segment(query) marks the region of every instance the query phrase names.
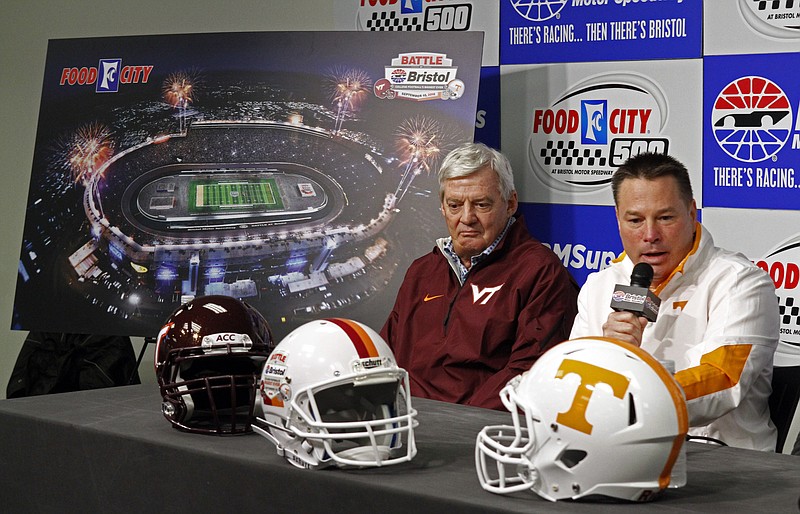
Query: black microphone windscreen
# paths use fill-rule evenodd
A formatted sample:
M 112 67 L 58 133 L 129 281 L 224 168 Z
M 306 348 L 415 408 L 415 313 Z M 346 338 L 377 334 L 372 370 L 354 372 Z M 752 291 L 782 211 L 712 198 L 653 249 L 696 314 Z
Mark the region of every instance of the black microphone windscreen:
M 652 282 L 654 271 L 651 265 L 645 262 L 640 262 L 634 266 L 631 276 L 631 286 L 643 287 L 644 288 L 649 288 Z

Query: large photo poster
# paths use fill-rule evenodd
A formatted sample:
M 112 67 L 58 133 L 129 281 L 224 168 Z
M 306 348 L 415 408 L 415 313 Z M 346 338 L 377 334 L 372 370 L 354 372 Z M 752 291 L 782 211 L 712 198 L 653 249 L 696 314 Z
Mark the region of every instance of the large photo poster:
M 482 47 L 481 33 L 378 33 L 352 32 L 232 33 L 53 40 L 49 42 L 14 307 L 13 328 L 80 333 L 154 336 L 167 316 L 182 303 L 196 296 L 222 294 L 246 299 L 266 316 L 277 338 L 310 319 L 333 316 L 352 317 L 379 329 L 389 312 L 397 286 L 412 259 L 430 250 L 433 240 L 445 230 L 439 214 L 436 169 L 439 159 L 456 144 L 473 139 Z

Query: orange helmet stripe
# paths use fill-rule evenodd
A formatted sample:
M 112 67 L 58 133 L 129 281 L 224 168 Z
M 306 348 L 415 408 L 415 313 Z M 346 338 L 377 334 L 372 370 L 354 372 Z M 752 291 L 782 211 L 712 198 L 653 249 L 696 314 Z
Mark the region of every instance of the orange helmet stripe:
M 350 320 L 339 318 L 331 318 L 327 320 L 339 326 L 348 336 L 355 347 L 360 358 L 380 357 L 378 351 L 372 339 L 360 325 Z

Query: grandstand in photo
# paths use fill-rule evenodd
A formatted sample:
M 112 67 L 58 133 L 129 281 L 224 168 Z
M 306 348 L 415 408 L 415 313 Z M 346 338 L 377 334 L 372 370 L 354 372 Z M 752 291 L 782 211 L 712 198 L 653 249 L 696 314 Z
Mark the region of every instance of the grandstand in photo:
M 112 252 L 140 270 L 186 264 L 187 255 L 198 254 L 203 259 L 214 258 L 220 252 L 225 252 L 224 259 L 239 262 L 258 262 L 265 257 L 283 254 L 324 252 L 331 244 L 342 245 L 372 238 L 388 224 L 394 211 L 388 192 L 396 185 L 397 176 L 386 177 L 368 147 L 315 128 L 280 122 L 220 122 L 195 122 L 185 134 L 153 139 L 118 154 L 105 171 L 102 182 L 96 182 L 87 188 L 84 199 L 87 216 Z

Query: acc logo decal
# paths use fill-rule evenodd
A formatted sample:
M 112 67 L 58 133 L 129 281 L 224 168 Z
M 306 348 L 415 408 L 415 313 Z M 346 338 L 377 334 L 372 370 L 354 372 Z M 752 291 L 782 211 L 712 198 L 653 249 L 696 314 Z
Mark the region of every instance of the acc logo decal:
M 753 30 L 766 36 L 785 39 L 800 39 L 800 3 L 788 1 L 769 1 L 739 0 L 738 4 L 739 10 L 744 20 Z
M 722 89 L 716 98 L 711 116 L 712 128 L 716 140 L 721 149 L 731 157 L 741 162 L 758 162 L 775 157 L 789 138 L 792 127 L 792 113 L 787 95 L 777 84 L 766 78 L 755 76 L 745 76 L 732 81 Z
M 595 191 L 609 186 L 613 172 L 630 157 L 645 152 L 669 153 L 669 139 L 662 134 L 667 118 L 667 101 L 662 89 L 651 80 L 639 74 L 611 73 L 596 76 L 578 83 L 566 91 L 547 108 L 534 108 L 532 115 L 532 127 L 528 149 L 528 159 L 532 172 L 552 189 L 566 192 Z
M 204 353 L 215 351 L 226 351 L 225 348 L 230 347 L 232 351 L 246 351 L 252 348 L 252 341 L 247 334 L 229 333 L 217 333 L 204 336 L 201 342 Z

